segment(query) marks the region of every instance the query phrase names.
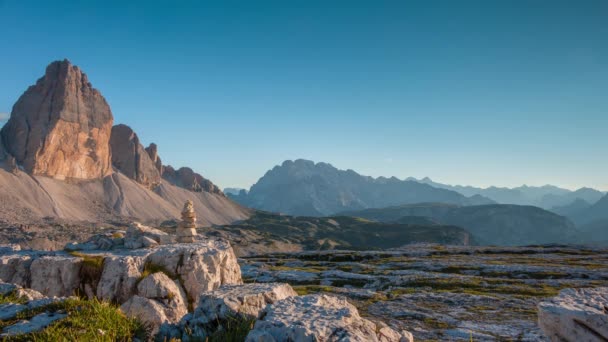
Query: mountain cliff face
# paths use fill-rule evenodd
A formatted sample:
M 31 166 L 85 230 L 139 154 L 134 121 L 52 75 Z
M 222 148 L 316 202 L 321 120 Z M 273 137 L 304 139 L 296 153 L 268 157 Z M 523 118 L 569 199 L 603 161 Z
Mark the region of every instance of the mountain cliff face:
M 579 242 L 578 233 L 573 223 L 566 218 L 533 206 L 503 205 L 498 204 L 460 207 L 460 206 L 443 204 L 424 203 L 375 209 L 369 209 L 342 213 L 345 215 L 354 216 L 381 222 L 400 222 L 404 217 L 415 216 L 427 217 L 442 224 L 455 225 L 463 228 L 472 233 L 474 238 L 481 244 L 504 245 L 520 245 Z
M 155 163 L 150 157 L 148 153 L 142 146 L 136 133 L 129 127 L 123 124 L 113 126 L 111 135 L 110 144 L 112 152 L 112 164 L 125 175 L 130 178 L 147 187 L 152 188 L 156 187 L 160 183 L 161 175 Z
M 45 76 L 23 94 L 14 106 L 10 119 L 0 132 L 0 218 L 3 224 L 24 224 L 43 221 L 47 218 L 95 222 L 119 220 L 123 218 L 153 221 L 177 219 L 185 200 L 193 200 L 201 225 L 226 224 L 249 217 L 250 211 L 227 199 L 213 183 L 188 168 L 182 168 L 176 171 L 169 166 L 163 166 L 154 143 L 144 150 L 136 133 L 125 124 L 112 127 L 113 119 L 110 108 L 99 91 L 93 88 L 86 76 L 79 68 L 66 60 L 52 63 L 47 67 Z
M 2 129 L 2 139 L 6 150 L 29 174 L 46 176 L 62 179 L 70 178 L 83 179 L 98 179 L 111 173 L 111 164 L 109 142 L 113 118 L 110 108 L 100 92 L 92 87 L 86 76 L 79 68 L 65 60 L 51 63 L 47 68 L 45 76 L 41 78 L 22 95 L 14 106 L 9 120 Z
M 312 216 L 324 216 L 347 210 L 352 210 L 422 202 L 439 202 L 465 205 L 493 203 L 482 197 L 468 198 L 456 192 L 438 188 L 412 181 L 403 181 L 396 178 L 374 178 L 360 175 L 352 170 L 339 170 L 327 163 L 316 163 L 302 159 L 294 161 L 287 161 L 269 171 L 252 187 L 248 193 L 243 192 L 231 197 L 243 205 L 258 209 L 295 215 Z

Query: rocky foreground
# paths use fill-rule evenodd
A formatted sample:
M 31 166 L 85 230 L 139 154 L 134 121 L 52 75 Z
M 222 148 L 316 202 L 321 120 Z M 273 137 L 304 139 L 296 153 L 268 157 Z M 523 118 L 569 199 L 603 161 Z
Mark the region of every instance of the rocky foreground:
M 343 296 L 356 306 L 363 317 L 383 321 L 397 329 L 408 329 L 417 340 L 501 340 L 528 341 L 559 340 L 557 336 L 567 341 L 603 341 L 591 333 L 583 333 L 591 339 L 582 339 L 581 335 L 573 335 L 572 331 L 587 331 L 582 324 L 572 323 L 568 302 L 578 302 L 578 316 L 585 317 L 599 310 L 586 308 L 588 293 L 583 291 L 580 298 L 563 300 L 550 306 L 547 300 L 567 288 L 597 288 L 608 285 L 608 250 L 566 246 L 507 247 L 480 247 L 425 245 L 412 245 L 399 250 L 357 252 L 345 251 L 309 252 L 272 254 L 241 258 L 240 262 L 245 283 L 288 282 L 299 294 L 322 293 Z M 603 299 L 596 293 L 594 298 L 595 306 L 608 305 L 607 289 L 602 289 Z M 540 307 L 553 322 L 545 319 L 540 329 L 538 322 L 539 305 L 544 302 Z M 566 325 L 569 332 L 556 331 L 556 327 Z M 554 307 L 550 316 L 544 308 Z M 606 322 L 607 315 L 603 314 L 601 322 Z M 593 320 L 586 325 L 593 327 Z
M 255 341 L 412 341 L 412 335 L 404 330 L 396 330 L 381 321 L 372 321 L 360 316 L 357 308 L 341 296 L 318 294 L 299 296 L 287 283 L 243 284 L 237 259 L 228 241 L 198 238 L 194 243 L 174 243 L 175 236 L 141 225 L 133 225 L 128 231 L 96 236 L 85 242 L 69 244 L 64 251 L 47 252 L 21 249 L 17 244 L 0 247 L 0 338 L 43 339 L 57 335 L 40 335 L 85 310 L 88 304 L 75 297 L 87 298 L 94 303 L 116 303 L 127 317 L 135 319 L 146 328 L 146 339 L 194 341 L 205 340 L 225 340 L 238 330 L 238 340 Z M 95 339 L 113 340 L 108 333 L 115 333 L 112 327 L 109 331 L 101 329 Z M 101 320 L 92 313 L 88 320 Z M 79 340 L 78 333 L 72 339 Z
M 491 247 L 452 246 L 426 244 L 381 251 L 323 251 L 267 254 L 237 258 L 228 241 L 197 235 L 194 243 L 175 243 L 177 236 L 135 223 L 126 231 L 107 232 L 80 243 L 69 243 L 64 251 L 48 252 L 22 249 L 16 245 L 0 246 L 0 336 L 8 338 L 38 335 L 82 312 L 90 305 L 73 296 L 118 305 L 129 327 L 145 326 L 148 339 L 195 341 L 208 339 L 212 341 L 235 340 L 258 341 L 391 341 L 433 340 L 604 341 L 608 336 L 608 250 L 569 246 Z

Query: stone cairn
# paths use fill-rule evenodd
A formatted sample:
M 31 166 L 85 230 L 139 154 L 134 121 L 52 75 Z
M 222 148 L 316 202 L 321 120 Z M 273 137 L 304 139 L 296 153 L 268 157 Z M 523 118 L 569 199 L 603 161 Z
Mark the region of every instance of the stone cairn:
M 196 215 L 194 211 L 193 204 L 192 200 L 188 200 L 185 204 L 183 209 L 181 213 L 181 218 L 182 220 L 179 224 L 177 228 L 177 241 L 181 243 L 189 243 L 194 242 L 195 238 L 197 234 L 196 229 Z

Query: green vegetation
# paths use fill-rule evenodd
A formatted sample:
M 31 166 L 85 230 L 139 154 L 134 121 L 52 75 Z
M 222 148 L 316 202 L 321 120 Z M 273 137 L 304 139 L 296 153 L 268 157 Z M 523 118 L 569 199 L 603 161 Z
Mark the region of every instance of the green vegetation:
M 210 335 L 206 342 L 240 342 L 244 341 L 250 330 L 252 330 L 256 320 L 255 318 L 250 318 L 238 315 L 238 316 L 229 317 L 222 322 L 222 328 Z
M 291 287 L 299 294 L 297 295 L 304 295 L 318 293 L 322 292 L 326 293 L 330 293 L 334 292 L 334 288 L 330 286 L 314 285 L 296 285 Z
M 59 312 L 69 314 L 66 318 L 57 321 L 41 331 L 9 338 L 12 341 L 97 341 L 101 342 L 108 341 L 133 341 L 134 339 L 145 340 L 148 334 L 145 327 L 141 322 L 127 317 L 115 306 L 106 302 L 101 302 L 95 299 L 91 300 L 77 299 L 69 299 L 62 302 L 50 304 L 34 310 L 29 310 L 19 313 L 16 320 L 30 319 L 41 312 Z
M 103 270 L 104 256 L 96 255 L 90 255 L 74 251 L 70 251 L 72 252 L 67 252 L 71 255 L 83 259 L 83 262 L 80 271 L 80 287 L 78 293 L 79 295 L 84 296 L 85 292 L 85 285 L 90 285 L 93 292 L 96 292 L 97 286 L 99 282 Z
M 568 286 L 566 285 L 556 287 L 545 284 L 541 284 L 529 285 L 520 281 L 508 279 L 501 279 L 493 280 L 474 277 L 468 278 L 420 278 L 409 282 L 407 285 L 411 287 L 429 287 L 436 291 L 443 292 L 452 292 L 491 296 L 498 294 L 505 294 L 523 297 L 549 297 L 557 295 L 560 289 Z
M 11 291 L 11 292 L 5 295 L 0 295 L 0 305 L 3 304 L 14 303 L 19 304 L 23 304 L 27 302 L 28 301 L 24 298 L 17 295 L 16 291 Z
M 178 278 L 175 274 L 164 267 L 164 266 L 156 264 L 150 261 L 146 261 L 142 272 L 139 278 L 139 281 L 143 280 L 143 279 L 152 274 L 156 273 L 161 272 L 168 276 L 169 278 L 174 279 L 174 280 Z

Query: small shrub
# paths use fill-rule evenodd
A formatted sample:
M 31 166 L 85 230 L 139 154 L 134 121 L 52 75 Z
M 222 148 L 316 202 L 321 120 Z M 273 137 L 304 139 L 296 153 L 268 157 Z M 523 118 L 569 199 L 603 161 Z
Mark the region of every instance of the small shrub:
M 178 278 L 175 274 L 164 267 L 164 266 L 156 264 L 150 261 L 146 261 L 142 272 L 139 278 L 139 281 L 143 280 L 143 279 L 152 274 L 156 273 L 161 272 L 168 276 L 169 278 L 174 279 L 174 280 Z
M 208 337 L 207 342 L 240 342 L 244 341 L 249 332 L 252 330 L 255 323 L 255 318 L 249 318 L 238 315 L 225 319 L 222 323 L 222 328 L 212 334 Z

